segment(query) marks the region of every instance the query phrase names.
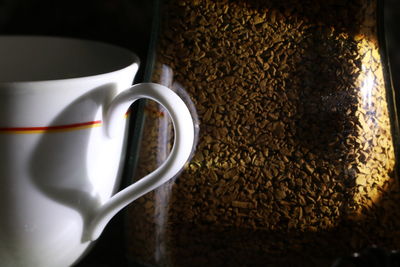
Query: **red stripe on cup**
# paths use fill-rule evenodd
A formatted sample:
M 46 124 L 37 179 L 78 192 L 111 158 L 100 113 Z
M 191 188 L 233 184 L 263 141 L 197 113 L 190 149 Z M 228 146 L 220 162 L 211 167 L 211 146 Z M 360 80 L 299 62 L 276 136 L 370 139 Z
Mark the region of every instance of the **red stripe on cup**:
M 71 124 L 54 126 L 42 127 L 0 127 L 0 133 L 33 133 L 48 132 L 52 132 L 65 131 L 83 129 L 87 128 L 91 128 L 101 126 L 102 122 L 101 120 L 96 120 L 98 121 L 92 121 L 88 122 Z

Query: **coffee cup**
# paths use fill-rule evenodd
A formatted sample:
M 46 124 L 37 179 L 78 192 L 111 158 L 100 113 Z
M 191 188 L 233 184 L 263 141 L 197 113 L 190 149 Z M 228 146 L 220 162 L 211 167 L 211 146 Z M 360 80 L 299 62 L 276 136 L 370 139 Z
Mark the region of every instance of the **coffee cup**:
M 68 38 L 37 36 L 0 36 L 0 236 L 0 266 L 50 266 L 70 266 L 77 262 L 99 236 L 110 219 L 123 208 L 136 199 L 163 184 L 179 172 L 189 158 L 194 142 L 194 127 L 190 112 L 180 97 L 167 87 L 152 83 L 131 84 L 139 66 L 139 60 L 133 52 L 123 48 L 100 42 Z M 166 108 L 172 120 L 175 132 L 173 148 L 168 158 L 159 168 L 136 182 L 117 192 L 123 167 L 126 142 L 130 137 L 127 130 L 127 113 L 131 103 L 143 98 L 154 100 Z

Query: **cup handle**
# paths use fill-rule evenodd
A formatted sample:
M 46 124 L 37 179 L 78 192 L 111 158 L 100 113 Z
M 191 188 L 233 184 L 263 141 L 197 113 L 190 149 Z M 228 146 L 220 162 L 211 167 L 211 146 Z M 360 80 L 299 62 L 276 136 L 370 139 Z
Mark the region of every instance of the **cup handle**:
M 155 170 L 141 179 L 112 196 L 108 201 L 96 209 L 90 219 L 87 227 L 85 233 L 86 240 L 95 240 L 99 237 L 106 225 L 113 216 L 130 203 L 145 194 L 158 187 L 176 175 L 182 168 L 189 159 L 194 143 L 194 124 L 189 110 L 181 98 L 170 89 L 164 86 L 153 83 L 141 83 L 135 85 L 116 96 L 110 105 L 106 114 L 104 122 L 106 133 L 111 139 L 114 134 L 114 130 L 130 105 L 137 100 L 143 98 L 154 100 L 166 108 L 172 120 L 175 129 L 174 140 L 174 144 L 170 154 L 163 164 Z

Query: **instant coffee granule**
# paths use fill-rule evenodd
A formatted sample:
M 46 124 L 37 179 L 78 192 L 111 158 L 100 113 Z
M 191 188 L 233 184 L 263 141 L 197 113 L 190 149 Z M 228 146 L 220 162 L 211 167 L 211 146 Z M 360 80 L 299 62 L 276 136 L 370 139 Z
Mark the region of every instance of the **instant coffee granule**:
M 127 220 L 128 242 L 128 256 L 140 262 L 163 266 L 329 266 L 335 258 L 375 245 L 388 249 L 400 249 L 399 189 L 395 171 L 395 157 L 390 113 L 391 95 L 386 89 L 381 55 L 377 38 L 377 0 L 308 0 L 304 1 L 284 0 L 213 1 L 209 0 L 172 0 L 166 2 L 153 80 L 173 88 L 184 88 L 191 98 L 199 115 L 200 127 L 199 142 L 194 157 L 178 178 L 136 201 L 130 208 Z M 168 115 L 152 102 L 146 108 L 146 119 L 137 177 L 141 177 L 156 168 L 165 157 L 172 133 L 164 127 Z

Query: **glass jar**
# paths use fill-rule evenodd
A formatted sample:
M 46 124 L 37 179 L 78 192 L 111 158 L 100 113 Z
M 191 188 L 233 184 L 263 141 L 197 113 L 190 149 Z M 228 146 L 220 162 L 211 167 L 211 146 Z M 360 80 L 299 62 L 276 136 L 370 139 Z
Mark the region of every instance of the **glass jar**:
M 136 262 L 154 266 L 330 266 L 336 258 L 374 245 L 387 249 L 400 249 L 400 199 L 397 172 L 398 122 L 382 39 L 381 0 L 240 0 L 170 0 L 162 2 L 158 29 L 153 35 L 158 37 L 153 50 L 154 64 L 147 69 L 149 80 L 173 88 L 193 106 L 193 113 L 199 124 L 198 144 L 192 159 L 178 177 L 162 187 L 136 201 L 129 209 L 126 220 L 127 254 Z M 149 101 L 145 106 L 141 148 L 136 174 L 141 177 L 161 164 L 168 154 L 173 134 L 164 110 Z

